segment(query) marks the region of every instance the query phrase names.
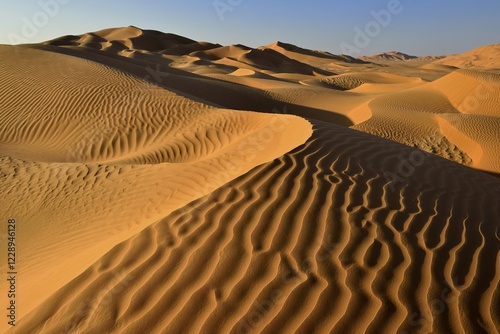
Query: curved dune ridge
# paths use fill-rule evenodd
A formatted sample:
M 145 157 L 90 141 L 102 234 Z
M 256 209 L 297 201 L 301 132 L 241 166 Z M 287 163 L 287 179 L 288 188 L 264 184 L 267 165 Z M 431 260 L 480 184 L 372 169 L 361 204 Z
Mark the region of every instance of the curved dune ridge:
M 0 154 L 32 161 L 59 162 L 139 163 L 188 162 L 205 158 L 224 150 L 230 145 L 234 145 L 244 137 L 276 123 L 277 116 L 234 112 L 197 103 L 126 74 L 91 62 L 37 50 L 4 46 L 0 48 L 3 61 L 0 68 L 2 75 L 0 86 L 2 92 L 3 112 L 0 116 L 0 123 L 5 129 L 0 135 Z M 40 63 L 53 65 L 40 69 Z
M 422 149 L 454 161 L 494 173 L 500 173 L 500 157 L 498 153 L 500 146 L 500 140 L 498 136 L 500 113 L 500 75 L 470 70 L 458 70 L 435 81 L 400 91 L 388 92 L 371 100 L 368 105 L 373 116 L 365 122 L 352 126 L 356 129 Z
M 469 70 L 458 70 L 440 79 L 435 81 L 429 85 L 444 94 L 453 106 L 459 110 L 462 114 L 471 114 L 493 116 L 500 116 L 500 111 L 498 107 L 500 104 L 500 75 L 481 71 Z
M 0 78 L 2 109 L 0 115 L 0 177 L 2 181 L 2 219 L 12 217 L 18 220 L 18 246 L 21 250 L 16 260 L 20 268 L 18 289 L 23 292 L 18 298 L 20 318 L 82 271 L 111 248 L 172 211 L 214 190 L 258 165 L 273 160 L 304 142 L 311 134 L 310 122 L 295 116 L 245 112 L 212 107 L 171 92 L 130 75 L 90 61 L 64 55 L 22 47 L 1 46 Z M 0 283 L 0 291 L 7 291 L 7 280 Z M 0 257 L 1 263 L 7 263 L 4 252 Z M 7 323 L 1 322 L 0 330 L 5 330 Z M 4 223 L 1 232 L 6 234 Z
M 313 136 L 302 146 L 269 163 L 259 166 L 209 195 L 178 210 L 115 247 L 23 319 L 17 330 L 27 333 L 135 333 L 139 332 L 158 333 L 202 332 L 207 333 L 324 333 L 330 332 L 382 333 L 494 333 L 500 330 L 498 307 L 500 300 L 500 246 L 499 239 L 500 207 L 490 201 L 500 190 L 498 179 L 419 151 L 358 132 L 315 121 Z M 403 180 L 388 177 L 389 173 L 398 174 Z
M 255 49 L 242 45 L 223 46 L 204 42 L 198 42 L 175 35 L 131 27 L 126 27 L 59 39 L 45 43 L 58 48 L 50 50 L 58 52 L 70 48 L 83 58 L 89 57 L 89 50 L 98 49 L 98 54 L 114 59 L 128 58 L 145 67 L 162 65 L 162 71 L 175 75 L 175 82 L 165 82 L 164 86 L 231 108 L 268 111 L 286 103 L 288 112 L 301 116 L 353 127 L 359 130 L 421 149 L 459 163 L 492 173 L 500 174 L 497 152 L 500 148 L 499 140 L 480 135 L 492 117 L 499 117 L 500 92 L 498 74 L 476 71 L 486 67 L 471 65 L 464 71 L 437 61 L 435 57 L 422 57 L 410 60 L 404 54 L 392 53 L 380 64 L 324 52 L 307 50 L 290 44 L 279 42 Z M 478 57 L 495 58 L 495 45 L 463 54 L 463 58 Z M 448 122 L 444 114 L 457 114 L 474 114 L 482 117 L 463 117 L 461 122 L 468 125 L 454 126 L 461 117 L 455 116 L 453 122 Z M 174 74 L 172 67 L 183 72 Z M 145 43 L 132 43 L 139 38 Z M 186 78 L 187 73 L 199 76 Z M 151 76 L 151 71 L 146 71 L 145 76 Z M 214 90 L 225 93 L 212 94 Z M 108 47 L 109 42 L 117 47 Z M 488 129 L 495 131 L 496 126 Z
M 352 67 L 362 66 L 368 64 L 363 60 L 346 55 L 335 55 L 328 52 L 308 50 L 294 45 L 278 41 L 266 46 L 258 47 L 262 50 L 272 50 L 280 53 L 291 59 L 304 63 L 312 65 L 322 70 L 332 72 L 341 71 L 347 67 L 354 66 Z
M 500 179 L 481 171 L 500 176 L 500 75 L 473 62 L 465 70 L 425 57 L 404 61 L 392 57 L 380 63 L 301 48 L 281 41 L 257 49 L 238 44 L 226 46 L 130 26 L 59 38 L 45 43 L 20 46 L 0 46 L 0 150 L 1 220 L 17 219 L 17 327 L 9 329 L 6 321 L 0 322 L 1 333 L 400 333 L 500 333 Z M 1 280 L 0 291 L 8 291 L 8 280 Z M 5 240 L 7 225 L 0 223 L 0 233 Z M 0 263 L 7 263 L 7 252 L 0 252 Z M 0 302 L 8 306 L 7 294 L 1 293 Z

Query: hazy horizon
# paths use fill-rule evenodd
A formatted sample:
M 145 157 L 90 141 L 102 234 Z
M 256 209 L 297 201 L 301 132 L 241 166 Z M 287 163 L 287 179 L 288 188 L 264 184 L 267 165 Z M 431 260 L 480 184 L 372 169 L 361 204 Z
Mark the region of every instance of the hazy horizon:
M 500 3 L 492 3 L 485 0 L 469 3 L 465 1 L 445 1 L 438 3 L 427 1 L 395 0 L 359 1 L 355 4 L 345 1 L 330 3 L 311 2 L 307 3 L 278 1 L 271 4 L 263 1 L 229 0 L 212 0 L 185 3 L 180 1 L 165 3 L 151 0 L 138 3 L 129 0 L 118 2 L 102 2 L 91 0 L 84 2 L 73 0 L 29 0 L 2 4 L 0 44 L 36 43 L 71 34 L 80 34 L 109 28 L 133 25 L 141 28 L 173 33 L 197 40 L 223 44 L 243 44 L 253 47 L 266 45 L 278 40 L 310 49 L 360 56 L 389 51 L 398 51 L 418 56 L 429 55 L 444 55 L 464 52 L 479 46 L 499 43 L 492 31 L 500 31 L 500 22 L 495 18 L 500 10 Z

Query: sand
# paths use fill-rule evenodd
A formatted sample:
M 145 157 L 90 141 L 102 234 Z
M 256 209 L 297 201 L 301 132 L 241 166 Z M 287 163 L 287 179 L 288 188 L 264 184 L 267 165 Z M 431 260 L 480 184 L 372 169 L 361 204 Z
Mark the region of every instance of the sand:
M 254 49 L 243 45 L 223 46 L 129 26 L 62 38 L 44 43 L 21 46 L 0 46 L 0 125 L 0 171 L 2 190 L 1 220 L 17 219 L 18 310 L 15 329 L 0 321 L 1 333 L 400 333 L 499 332 L 500 291 L 500 178 L 500 77 L 493 46 L 456 56 L 416 58 L 395 52 L 359 59 L 306 49 L 280 42 Z M 471 58 L 470 66 L 460 66 L 449 57 Z M 488 62 L 473 62 L 487 51 Z M 0 291 L 8 291 L 8 281 L 1 280 Z M 2 267 L 6 261 L 6 252 L 0 252 Z
M 500 74 L 499 62 L 500 64 L 500 44 L 492 45 L 482 46 L 462 54 L 459 54 L 448 56 L 436 63 L 456 67 L 461 68 L 481 69 L 495 72 Z

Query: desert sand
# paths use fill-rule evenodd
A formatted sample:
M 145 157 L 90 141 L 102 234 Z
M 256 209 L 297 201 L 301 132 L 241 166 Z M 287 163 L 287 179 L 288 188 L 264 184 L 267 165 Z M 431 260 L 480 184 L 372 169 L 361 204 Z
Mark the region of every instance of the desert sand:
M 16 219 L 17 312 L 16 327 L 0 322 L 1 333 L 498 333 L 500 329 L 500 46 L 484 46 L 461 55 L 417 57 L 395 52 L 358 58 L 305 49 L 279 41 L 256 49 L 242 45 L 225 46 L 131 26 L 59 38 L 44 43 L 15 46 L 0 45 L 0 159 L 2 236 L 6 236 L 6 220 Z M 7 305 L 8 280 L 0 280 L 1 305 Z M 0 251 L 1 272 L 6 272 L 7 254 Z

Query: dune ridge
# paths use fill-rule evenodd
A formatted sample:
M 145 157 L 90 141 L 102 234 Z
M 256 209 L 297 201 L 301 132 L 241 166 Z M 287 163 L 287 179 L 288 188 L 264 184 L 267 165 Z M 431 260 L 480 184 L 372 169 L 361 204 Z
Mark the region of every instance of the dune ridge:
M 500 329 L 498 316 L 493 305 L 497 305 L 500 297 L 498 286 L 500 280 L 498 230 L 499 215 L 498 206 L 491 206 L 488 198 L 500 192 L 500 183 L 497 179 L 419 151 L 361 133 L 315 121 L 314 132 L 306 144 L 271 162 L 258 167 L 207 196 L 171 214 L 115 248 L 26 317 L 20 328 L 26 331 L 64 332 L 71 327 L 76 333 L 110 331 L 123 333 L 150 332 L 304 333 L 349 331 L 373 333 L 388 332 L 494 332 Z M 399 156 L 425 160 L 404 183 L 390 183 L 384 176 L 388 165 Z M 135 250 L 148 245 L 138 258 Z
M 500 146 L 496 139 L 479 134 L 492 117 L 499 117 L 500 93 L 498 75 L 484 71 L 484 67 L 472 66 L 466 70 L 459 70 L 455 67 L 446 65 L 435 57 L 423 57 L 415 58 L 396 51 L 373 56 L 372 62 L 341 55 L 337 56 L 326 52 L 307 50 L 291 44 L 277 42 L 255 49 L 242 45 L 222 46 L 205 42 L 197 42 L 174 35 L 128 27 L 112 32 L 108 31 L 92 33 L 107 41 L 117 42 L 137 38 L 161 40 L 165 49 L 159 50 L 155 43 L 136 45 L 129 43 L 125 47 L 138 47 L 142 49 L 99 50 L 99 54 L 113 59 L 127 57 L 130 52 L 138 52 L 148 58 L 134 58 L 145 66 L 154 59 L 169 65 L 160 72 L 171 74 L 175 80 L 163 83 L 167 88 L 174 89 L 229 108 L 269 111 L 281 104 L 287 104 L 287 112 L 297 115 L 339 124 L 418 148 L 456 162 L 491 173 L 500 174 L 500 167 L 496 151 Z M 451 126 L 446 117 L 434 116 L 429 114 L 473 113 L 490 117 L 463 117 L 461 122 L 467 122 L 467 126 Z M 47 45 L 60 45 L 78 51 L 76 55 L 86 58 L 89 47 L 65 40 L 48 41 Z M 199 50 L 182 54 L 169 54 L 172 44 L 193 46 L 188 50 L 193 50 L 200 46 Z M 478 48 L 462 55 L 464 59 L 482 51 Z M 229 99 L 217 94 L 220 89 L 235 98 Z M 494 54 L 494 47 L 486 47 L 487 54 Z M 195 77 L 185 77 L 190 74 L 196 74 L 200 80 Z M 173 72 L 171 68 L 180 69 L 181 73 Z M 379 58 L 385 60 L 380 64 L 375 63 Z M 128 64 L 120 69 L 128 71 Z M 454 116 L 454 124 L 461 117 Z M 162 57 L 152 58 L 155 53 Z M 61 48 L 51 50 L 60 52 Z M 465 128 L 469 134 L 462 133 Z M 453 135 L 457 131 L 462 134 Z
M 175 209 L 207 194 L 259 164 L 272 160 L 302 143 L 311 134 L 311 124 L 295 116 L 245 112 L 218 108 L 190 100 L 123 72 L 92 62 L 64 55 L 22 47 L 2 46 L 1 83 L 2 89 L 0 95 L 3 105 L 0 121 L 3 130 L 0 136 L 0 166 L 2 181 L 2 192 L 7 198 L 2 204 L 2 218 L 14 216 L 19 222 L 18 241 L 24 247 L 16 262 L 23 268 L 18 289 L 23 291 L 18 301 L 23 306 L 18 315 L 22 316 L 77 275 L 109 249 Z M 0 290 L 7 287 L 7 281 L 0 283 Z M 7 323 L 1 323 L 0 327 L 3 331 Z M 0 258 L 6 261 L 5 252 Z
M 461 60 L 480 57 L 464 66 L 437 61 L 435 56 L 413 59 L 396 52 L 381 60 L 367 60 L 306 49 L 280 41 L 259 48 L 196 41 L 182 36 L 130 26 L 62 37 L 39 44 L 0 47 L 0 138 L 1 220 L 18 220 L 19 307 L 16 327 L 8 329 L 6 322 L 0 322 L 0 333 L 345 333 L 496 333 L 500 331 L 500 234 L 499 77 L 494 68 L 494 47 L 461 55 Z M 0 224 L 0 235 L 6 237 L 6 224 Z M 0 291 L 8 290 L 8 281 L 2 280 Z M 6 263 L 6 252 L 0 252 L 0 263 Z M 488 66 L 478 60 L 487 55 Z

